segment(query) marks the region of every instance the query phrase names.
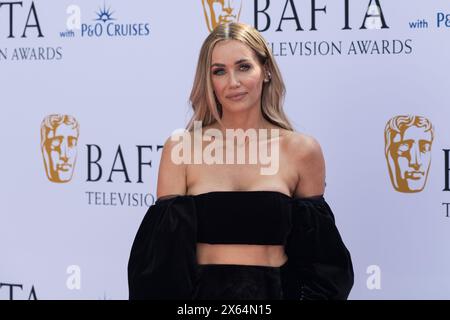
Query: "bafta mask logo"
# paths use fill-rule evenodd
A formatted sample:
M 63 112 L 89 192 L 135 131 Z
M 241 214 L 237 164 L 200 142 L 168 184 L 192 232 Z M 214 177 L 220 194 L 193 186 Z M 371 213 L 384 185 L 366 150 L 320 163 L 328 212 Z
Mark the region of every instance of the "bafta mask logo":
M 434 137 L 434 129 L 430 121 L 424 117 L 420 116 L 406 116 L 403 115 L 394 117 L 387 122 L 385 129 L 385 154 L 392 184 L 396 191 L 407 193 L 421 192 L 425 187 L 431 162 L 431 150 Z
M 218 25 L 222 23 L 238 22 L 239 20 L 242 7 L 242 0 L 202 0 L 202 3 L 206 21 L 208 28 L 210 32 Z
M 41 147 L 46 173 L 49 180 L 56 183 L 62 183 L 69 182 L 72 178 L 77 156 L 77 143 L 79 135 L 79 125 L 76 119 L 69 115 L 54 114 L 45 117 L 41 124 Z

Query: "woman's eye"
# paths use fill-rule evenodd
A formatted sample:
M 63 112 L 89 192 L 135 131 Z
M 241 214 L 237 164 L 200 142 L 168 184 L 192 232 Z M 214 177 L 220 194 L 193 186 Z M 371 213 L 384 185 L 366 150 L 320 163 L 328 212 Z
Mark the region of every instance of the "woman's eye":
M 224 70 L 222 69 L 215 69 L 213 72 L 214 75 L 222 75 L 224 72 Z
M 240 69 L 244 71 L 246 71 L 250 69 L 251 67 L 251 66 L 247 64 L 244 64 L 240 66 Z

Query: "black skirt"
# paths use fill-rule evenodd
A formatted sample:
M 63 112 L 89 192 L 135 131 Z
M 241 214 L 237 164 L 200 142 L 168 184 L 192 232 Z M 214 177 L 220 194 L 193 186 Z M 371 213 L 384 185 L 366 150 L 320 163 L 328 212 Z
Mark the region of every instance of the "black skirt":
M 281 278 L 282 269 L 284 266 L 278 267 L 230 264 L 204 264 L 198 266 L 197 281 L 195 287 L 193 299 L 198 300 L 278 300 L 283 299 L 283 294 Z

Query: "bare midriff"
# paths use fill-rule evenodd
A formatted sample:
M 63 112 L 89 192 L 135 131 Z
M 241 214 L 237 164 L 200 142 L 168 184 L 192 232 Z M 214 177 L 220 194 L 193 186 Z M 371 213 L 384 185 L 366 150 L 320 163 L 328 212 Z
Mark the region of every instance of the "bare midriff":
M 259 245 L 237 244 L 217 244 L 197 243 L 197 260 L 198 264 L 224 264 L 247 265 L 253 265 L 277 267 L 282 266 L 287 260 L 283 245 Z

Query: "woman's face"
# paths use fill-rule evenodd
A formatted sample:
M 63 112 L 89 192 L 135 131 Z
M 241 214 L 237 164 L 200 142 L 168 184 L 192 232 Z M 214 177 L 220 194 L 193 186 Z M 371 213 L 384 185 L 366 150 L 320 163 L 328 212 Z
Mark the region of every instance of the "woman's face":
M 211 75 L 213 87 L 216 96 L 222 107 L 223 111 L 228 112 L 239 112 L 253 107 L 260 108 L 261 100 L 262 87 L 265 74 L 263 66 L 259 62 L 253 50 L 241 42 L 236 40 L 225 40 L 217 43 L 214 48 L 212 54 Z

